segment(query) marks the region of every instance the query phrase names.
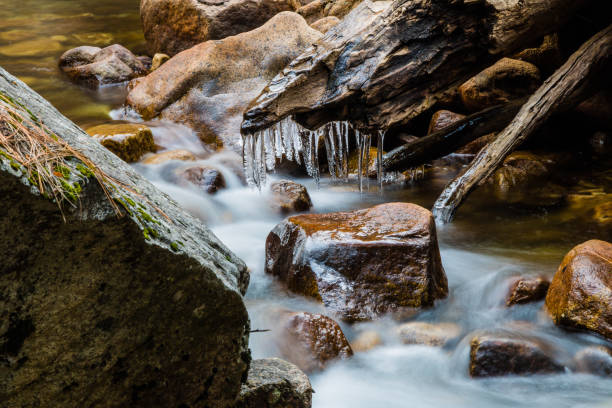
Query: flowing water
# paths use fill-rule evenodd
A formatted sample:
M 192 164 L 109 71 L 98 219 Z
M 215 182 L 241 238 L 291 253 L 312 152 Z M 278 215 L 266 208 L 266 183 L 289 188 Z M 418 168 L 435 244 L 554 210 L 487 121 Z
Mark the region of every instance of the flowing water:
M 341 326 L 350 340 L 366 330 L 376 330 L 382 337 L 385 344 L 368 352 L 358 353 L 350 360 L 337 362 L 324 371 L 310 375 L 315 391 L 314 408 L 371 407 L 612 407 L 612 379 L 569 372 L 556 375 L 473 380 L 467 375 L 469 340 L 479 330 L 497 329 L 539 338 L 548 343 L 559 362 L 569 363 L 577 350 L 586 345 L 604 343 L 603 339 L 584 333 L 571 333 L 555 327 L 542 309 L 543 302 L 509 308 L 504 307 L 504 298 L 512 276 L 553 275 L 564 254 L 575 245 L 591 238 L 610 239 L 610 231 L 593 221 L 589 208 L 612 198 L 612 174 L 609 163 L 564 176 L 570 193 L 567 204 L 544 211 L 512 207 L 482 191 L 476 191 L 460 210 L 455 222 L 438 228 L 442 261 L 448 277 L 450 296 L 410 319 L 431 322 L 454 322 L 461 326 L 463 338 L 444 348 L 402 345 L 393 333 L 399 322 L 388 317 L 372 322 Z M 65 114 L 82 126 L 108 119 L 111 111 L 121 105 L 124 95 L 123 87 L 109 87 L 96 92 L 88 91 L 67 82 L 56 68 L 57 59 L 66 49 L 85 44 L 104 46 L 118 42 L 136 51 L 144 49 L 138 18 L 138 1 L 88 0 L 0 0 L 0 65 L 17 75 L 48 99 Z M 207 157 L 195 134 L 183 126 L 151 121 L 157 144 L 167 149 L 185 148 L 204 157 L 198 163 L 214 165 L 223 171 L 228 187 L 213 196 L 175 183 L 174 170 L 183 164 L 175 161 L 157 165 L 135 164 L 135 168 L 212 228 L 216 235 L 247 263 L 251 272 L 251 281 L 246 300 L 254 329 L 274 329 L 279 310 L 324 312 L 321 305 L 290 293 L 264 272 L 264 245 L 267 234 L 283 218 L 269 207 L 269 193 L 263 184 L 261 169 L 250 170 L 251 178 L 260 178 L 261 190 L 244 186 L 234 168 L 240 157 L 237 153 L 223 152 Z M 315 212 L 350 210 L 390 201 L 414 202 L 429 208 L 456 170 L 443 161 L 425 173 L 425 177 L 402 186 L 384 185 L 346 177 L 347 141 L 343 124 L 333 124 L 334 137 L 324 139 L 328 147 L 333 143 L 336 148 L 328 150 L 335 179 L 322 174 L 319 182 L 317 169 L 309 169 L 315 178 L 296 179 L 310 190 Z M 268 130 L 268 136 L 262 135 L 264 164 L 271 168 L 277 154 L 287 154 L 287 148 L 300 149 L 310 155 L 309 166 L 314 166 L 320 134 L 309 135 L 309 144 L 285 143 L 281 134 Z M 251 334 L 252 357 L 260 358 L 279 354 L 273 338 L 278 334 L 273 331 Z M 274 147 L 272 158 L 265 159 L 265 143 Z M 267 179 L 281 177 L 273 172 Z M 261 149 L 253 140 L 252 147 Z

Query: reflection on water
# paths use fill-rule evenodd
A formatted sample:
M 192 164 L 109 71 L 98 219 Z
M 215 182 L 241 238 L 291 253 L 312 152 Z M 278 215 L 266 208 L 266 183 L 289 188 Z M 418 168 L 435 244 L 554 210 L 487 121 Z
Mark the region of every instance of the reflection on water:
M 70 82 L 62 75 L 57 66 L 59 56 L 68 49 L 83 45 L 90 45 L 102 47 L 116 43 L 121 44 L 136 53 L 144 53 L 144 39 L 138 14 L 139 0 L 0 0 L 0 65 L 8 71 L 17 76 L 41 94 L 65 115 L 80 125 L 107 119 L 109 111 L 123 103 L 125 95 L 124 87 L 120 86 L 107 87 L 98 92 L 86 90 Z
M 455 222 L 438 228 L 442 260 L 447 273 L 450 291 L 449 298 L 412 318 L 420 321 L 457 323 L 462 329 L 462 338 L 443 348 L 402 345 L 394 332 L 398 322 L 388 317 L 372 322 L 341 326 L 350 340 L 365 330 L 376 330 L 384 340 L 384 345 L 333 365 L 326 371 L 311 376 L 315 391 L 314 408 L 369 407 L 612 407 L 612 380 L 572 373 L 549 376 L 471 380 L 467 373 L 469 340 L 476 331 L 491 329 L 505 330 L 542 339 L 550 345 L 559 361 L 567 363 L 581 346 L 604 342 L 597 337 L 582 333 L 569 333 L 554 326 L 542 310 L 542 302 L 507 309 L 503 304 L 510 277 L 518 275 L 553 275 L 564 254 L 576 244 L 592 238 L 611 239 L 611 228 L 594 223 L 591 208 L 612 198 L 612 173 L 605 161 L 600 168 L 572 172 L 566 179 L 570 193 L 566 204 L 545 210 L 517 210 L 478 190 L 461 209 Z M 103 46 L 118 42 L 136 52 L 143 48 L 137 0 L 0 0 L 0 65 L 22 78 L 80 126 L 108 119 L 109 112 L 123 103 L 123 88 L 111 87 L 98 92 L 88 91 L 71 84 L 61 76 L 56 66 L 59 55 L 67 49 L 84 44 Z M 264 273 L 264 247 L 267 234 L 283 218 L 268 205 L 269 194 L 244 187 L 230 164 L 241 160 L 229 152 L 212 155 L 202 147 L 194 133 L 185 127 L 156 121 L 151 123 L 156 143 L 166 149 L 188 149 L 200 158 L 195 164 L 214 165 L 224 174 L 228 187 L 211 196 L 196 189 L 174 184 L 174 170 L 185 163 L 173 161 L 155 165 L 135 164 L 135 168 L 192 213 L 210 225 L 216 235 L 247 263 L 251 272 L 251 281 L 246 300 L 254 329 L 274 328 L 280 309 L 325 313 L 321 305 L 286 291 L 272 278 Z M 350 210 L 390 201 L 413 202 L 429 208 L 453 172 L 430 170 L 425 179 L 402 188 L 388 186 L 380 194 L 374 181 L 369 184 L 370 191 L 359 193 L 356 183 L 334 183 L 322 178 L 319 190 L 310 179 L 297 180 L 309 188 L 316 212 Z M 251 346 L 255 359 L 278 354 L 274 341 L 278 333 L 274 331 L 252 334 Z

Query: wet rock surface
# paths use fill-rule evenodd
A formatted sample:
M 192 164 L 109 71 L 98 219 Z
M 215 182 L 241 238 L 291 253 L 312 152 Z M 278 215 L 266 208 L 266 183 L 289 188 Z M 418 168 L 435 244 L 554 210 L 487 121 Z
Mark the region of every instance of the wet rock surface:
M 420 344 L 441 347 L 448 343 L 458 339 L 462 331 L 460 326 L 454 323 L 445 323 L 409 322 L 401 325 L 397 328 L 397 333 L 401 341 L 405 344 Z
M 510 287 L 506 300 L 506 306 L 511 306 L 519 304 L 523 304 L 543 300 L 545 297 L 550 284 L 549 280 L 543 277 L 527 278 L 520 277 L 514 280 Z
M 117 407 L 192 406 L 227 407 L 238 395 L 249 364 L 249 319 L 242 297 L 249 280 L 246 265 L 231 252 L 199 221 L 184 212 L 179 206 L 56 110 L 19 80 L 0 68 L 0 92 L 25 106 L 56 135 L 84 155 L 115 181 L 108 191 L 122 213 L 121 218 L 96 181 L 80 172 L 78 160 L 70 157 L 66 171 L 77 176 L 80 187 L 78 207 L 65 206 L 62 214 L 56 203 L 41 196 L 9 162 L 5 156 L 0 156 L 0 199 L 5 213 L 0 219 L 0 253 L 4 254 L 0 267 L 0 321 L 0 391 L 3 407 L 113 406 Z
M 164 163 L 172 160 L 185 161 L 193 161 L 197 159 L 194 154 L 187 150 L 181 149 L 177 150 L 170 150 L 148 156 L 141 162 L 144 164 L 155 165 Z
M 249 31 L 261 26 L 274 16 L 283 11 L 295 11 L 299 6 L 298 1 L 286 0 L 141 0 L 140 11 L 145 37 L 151 54 L 162 52 L 171 56 L 208 40 L 217 40 Z
M 566 327 L 587 330 L 612 340 L 612 243 L 598 240 L 590 240 L 573 248 L 564 258 L 553 278 L 546 297 L 546 305 L 555 324 Z
M 179 184 L 189 183 L 195 186 L 199 189 L 209 194 L 215 194 L 217 191 L 226 187 L 226 181 L 223 175 L 219 169 L 213 167 L 200 165 L 196 165 L 186 168 L 181 168 L 176 174 L 179 180 Z
M 612 349 L 605 346 L 589 346 L 579 351 L 574 358 L 574 367 L 577 372 L 587 373 L 602 376 L 608 376 L 612 377 Z
M 270 188 L 271 194 L 272 192 L 271 203 L 272 207 L 285 214 L 296 212 L 308 211 L 312 206 L 312 202 L 306 188 L 302 185 L 289 180 L 281 180 L 271 183 Z
M 500 103 L 505 103 L 511 100 L 532 94 L 537 89 L 540 84 L 540 72 L 536 66 L 528 62 L 507 58 L 503 58 L 492 66 L 484 70 L 460 86 L 459 90 L 463 103 L 465 107 L 475 112 Z
M 303 312 L 289 313 L 282 317 L 283 322 L 280 335 L 277 341 L 279 349 L 283 357 L 295 364 L 301 369 L 307 372 L 322 370 L 335 360 L 348 358 L 354 354 L 349 343 L 337 322 L 327 316 Z
M 366 331 L 359 334 L 357 338 L 351 342 L 351 347 L 354 352 L 363 352 L 368 351 L 376 347 L 382 345 L 383 341 L 380 335 L 375 331 Z
M 257 29 L 217 41 L 208 41 L 176 55 L 155 71 L 137 83 L 128 95 L 127 103 L 146 119 L 157 117 L 186 124 L 197 130 L 201 140 L 209 145 L 230 147 L 237 151 L 241 150 L 240 126 L 242 113 L 251 101 L 283 67 L 321 36 L 319 32 L 309 27 L 301 16 L 290 12 L 282 12 Z
M 139 161 L 141 157 L 147 153 L 154 152 L 156 149 L 151 129 L 144 125 L 123 123 L 117 124 L 106 124 L 100 125 L 87 129 L 88 134 L 100 142 L 105 147 L 123 160 L 129 163 Z
M 481 334 L 473 338 L 470 345 L 470 359 L 469 372 L 472 377 L 486 377 L 510 375 L 525 375 L 558 373 L 564 371 L 563 366 L 554 361 L 546 347 L 539 340 L 517 337 L 507 334 L 501 333 L 497 334 Z
M 308 214 L 291 217 L 275 227 L 266 239 L 266 272 L 276 276 L 287 285 L 290 290 L 322 301 L 328 309 L 340 314 L 346 320 L 358 320 L 370 319 L 382 314 L 407 308 L 416 308 L 432 306 L 435 300 L 446 297 L 448 290 L 446 277 L 440 259 L 434 221 L 429 211 L 414 204 L 402 203 L 388 203 L 362 210 L 323 214 Z
M 124 47 L 117 44 L 115 44 L 102 49 L 97 47 L 85 46 L 75 48 L 64 53 L 60 58 L 59 65 L 63 72 L 72 80 L 89 87 L 96 88 L 103 85 L 116 84 L 128 81 L 140 76 L 145 75 L 148 69 L 137 57 Z
M 435 112 L 432 116 L 427 133 L 430 134 L 443 129 L 448 126 L 466 117 L 464 115 L 447 110 L 440 110 Z
M 267 358 L 252 361 L 249 369 L 246 383 L 242 385 L 241 393 L 234 408 L 310 408 L 312 404 L 312 396 L 313 390 L 307 376 L 297 366 L 278 358 Z

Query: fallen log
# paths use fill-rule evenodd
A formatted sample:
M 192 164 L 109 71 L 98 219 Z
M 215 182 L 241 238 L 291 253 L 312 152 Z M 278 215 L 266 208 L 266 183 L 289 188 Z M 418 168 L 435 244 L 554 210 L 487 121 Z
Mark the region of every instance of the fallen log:
M 612 24 L 584 43 L 529 99 L 509 125 L 486 147 L 478 154 L 466 171 L 449 183 L 433 206 L 433 213 L 438 221 L 449 222 L 460 205 L 477 185 L 491 175 L 503 161 L 514 149 L 539 128 L 553 113 L 561 111 L 577 104 L 592 92 L 594 87 L 611 80 L 608 77 L 612 58 Z
M 517 101 L 491 107 L 471 115 L 440 130 L 410 143 L 407 143 L 392 150 L 383 156 L 383 170 L 388 171 L 401 171 L 421 165 L 449 154 L 480 137 L 500 130 L 507 126 L 517 113 L 526 100 L 522 99 Z
M 298 122 L 312 130 L 332 120 L 350 120 L 358 127 L 373 130 L 384 129 L 405 123 L 431 107 L 440 98 L 497 59 L 561 27 L 587 0 L 473 0 L 467 1 L 431 0 L 398 0 L 391 3 L 365 1 L 311 47 L 286 67 L 252 103 L 244 115 L 241 132 L 247 134 L 266 128 L 288 116 L 295 115 Z

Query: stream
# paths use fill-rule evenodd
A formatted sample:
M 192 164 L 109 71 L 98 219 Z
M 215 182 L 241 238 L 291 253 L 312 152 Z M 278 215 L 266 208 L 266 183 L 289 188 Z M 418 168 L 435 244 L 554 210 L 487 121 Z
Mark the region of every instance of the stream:
M 591 220 L 588 208 L 612 198 L 612 173 L 609 164 L 601 163 L 564 175 L 569 191 L 568 204 L 546 210 L 517 210 L 479 190 L 462 206 L 452 224 L 437 226 L 442 262 L 448 278 L 449 297 L 410 318 L 417 321 L 457 323 L 462 329 L 461 339 L 441 348 L 402 344 L 394 333 L 399 322 L 389 317 L 371 322 L 340 325 L 350 341 L 363 332 L 373 330 L 381 334 L 383 345 L 344 361 L 338 361 L 322 372 L 309 375 L 314 389 L 313 404 L 314 408 L 370 407 L 612 407 L 612 379 L 570 372 L 554 375 L 473 379 L 468 375 L 469 341 L 478 330 L 498 329 L 541 339 L 549 344 L 558 362 L 569 363 L 577 351 L 587 345 L 607 343 L 594 335 L 566 331 L 556 327 L 543 310 L 543 301 L 509 308 L 505 307 L 505 297 L 512 277 L 541 275 L 551 278 L 565 254 L 574 246 L 591 238 L 610 239 L 610 234 Z M 70 83 L 57 69 L 57 58 L 66 50 L 84 44 L 102 46 L 119 43 L 139 54 L 145 50 L 138 14 L 138 1 L 88 0 L 0 0 L 0 65 L 23 80 L 79 125 L 85 127 L 119 117 L 126 90 L 121 86 L 105 87 L 98 91 L 90 91 Z M 220 152 L 207 157 L 196 135 L 184 126 L 154 121 L 145 123 L 152 128 L 156 143 L 166 150 L 186 149 L 202 157 L 196 164 L 211 164 L 222 170 L 228 187 L 212 195 L 173 183 L 172 170 L 181 163 L 173 161 L 157 165 L 134 164 L 137 170 L 191 213 L 204 221 L 225 244 L 246 262 L 251 272 L 251 281 L 246 297 L 252 329 L 272 329 L 280 309 L 325 313 L 322 305 L 286 291 L 273 277 L 264 274 L 264 247 L 267 234 L 284 218 L 269 206 L 269 192 L 245 186 L 228 163 L 240 162 L 240 156 L 231 152 Z M 442 189 L 458 170 L 457 160 L 451 158 L 428 170 L 426 177 L 403 185 L 385 185 L 381 191 L 375 179 L 367 181 L 361 193 L 356 179 L 334 181 L 322 173 L 319 185 L 307 176 L 289 178 L 306 186 L 313 202 L 313 213 L 351 210 L 394 201 L 412 202 L 429 209 Z M 254 359 L 278 355 L 273 331 L 252 333 L 250 343 Z M 282 174 L 270 173 L 267 181 L 289 177 Z

